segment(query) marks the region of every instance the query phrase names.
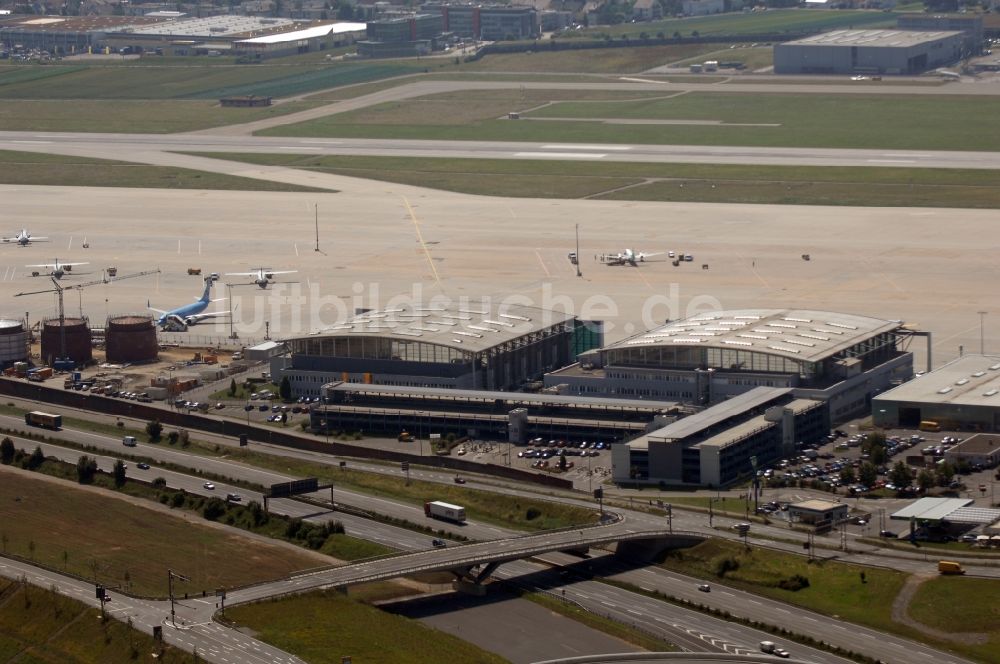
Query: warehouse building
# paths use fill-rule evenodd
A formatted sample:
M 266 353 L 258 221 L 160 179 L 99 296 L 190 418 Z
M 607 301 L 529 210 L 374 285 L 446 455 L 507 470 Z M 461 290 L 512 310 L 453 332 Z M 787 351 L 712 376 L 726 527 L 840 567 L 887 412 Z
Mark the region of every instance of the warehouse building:
M 912 337 L 921 334 L 896 321 L 825 311 L 777 309 L 749 309 L 715 312 L 673 322 L 580 356 L 578 363 L 545 375 L 545 386 L 566 394 L 634 398 L 649 398 L 709 406 L 758 387 L 791 388 L 796 398 L 823 400 L 829 404 L 829 417 L 835 423 L 868 411 L 873 396 L 912 377 L 912 354 L 905 349 Z
M 401 386 L 499 390 L 516 389 L 528 381 L 540 379 L 543 373 L 573 361 L 574 349 L 583 339 L 599 345 L 600 335 L 594 336 L 586 324 L 567 314 L 531 307 L 483 302 L 425 306 L 407 306 L 361 313 L 340 324 L 320 332 L 284 340 L 288 353 L 271 361 L 272 377 L 288 376 L 295 396 L 320 396 L 323 384 L 339 381 Z
M 963 57 L 981 55 L 985 41 L 983 16 L 978 14 L 937 14 L 915 13 L 902 15 L 897 18 L 897 27 L 906 30 L 929 31 L 958 31 L 963 33 Z
M 922 421 L 936 422 L 944 430 L 971 430 L 987 432 L 1000 432 L 1000 356 L 965 355 L 931 372 L 918 377 L 878 396 L 872 401 L 873 423 L 881 427 L 918 427 Z
M 262 58 L 273 57 L 321 51 L 351 44 L 366 36 L 366 23 L 338 22 L 317 25 L 298 30 L 243 39 L 233 42 L 233 50 L 245 53 L 258 55 Z
M 796 399 L 789 388 L 756 387 L 745 393 L 612 448 L 612 478 L 616 483 L 663 484 L 674 486 L 689 486 L 725 487 L 753 476 L 755 463 L 763 465 L 794 452 L 799 444 L 816 441 L 829 433 L 829 414 L 825 402 L 807 399 Z
M 837 30 L 773 46 L 774 70 L 776 74 L 877 74 L 916 75 L 937 68 L 953 64 L 962 58 L 965 39 L 964 33 L 956 31 L 864 30 Z

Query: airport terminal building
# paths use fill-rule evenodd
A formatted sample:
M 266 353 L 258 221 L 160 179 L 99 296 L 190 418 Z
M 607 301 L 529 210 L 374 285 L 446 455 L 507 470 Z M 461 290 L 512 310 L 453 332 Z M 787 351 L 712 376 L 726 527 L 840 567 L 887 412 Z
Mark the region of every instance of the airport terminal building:
M 925 31 L 891 29 L 887 30 L 837 30 L 775 45 L 773 50 L 775 74 L 877 74 L 916 75 L 937 68 L 953 64 L 962 58 L 966 42 L 965 33 L 951 30 Z
M 600 345 L 601 338 L 589 325 L 563 313 L 531 307 L 483 302 L 422 307 L 410 306 L 364 312 L 324 331 L 283 340 L 288 352 L 271 360 L 272 377 L 288 376 L 295 396 L 321 396 L 322 385 L 339 381 L 383 385 L 490 390 L 509 390 L 518 388 L 552 370 L 572 362 L 579 353 Z
M 748 309 L 715 312 L 673 322 L 581 355 L 579 363 L 545 374 L 545 386 L 564 394 L 664 400 L 709 406 L 742 394 L 756 387 L 791 388 L 795 397 L 828 402 L 830 421 L 835 423 L 868 411 L 873 396 L 912 377 L 912 354 L 905 348 L 915 333 L 900 322 L 826 311 L 787 309 Z

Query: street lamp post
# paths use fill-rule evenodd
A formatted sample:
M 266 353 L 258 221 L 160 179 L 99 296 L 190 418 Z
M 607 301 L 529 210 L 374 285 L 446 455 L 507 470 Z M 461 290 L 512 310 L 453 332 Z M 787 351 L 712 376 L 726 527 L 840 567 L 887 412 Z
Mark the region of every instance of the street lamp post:
M 980 317 L 980 354 L 985 354 L 984 349 L 984 323 L 985 315 L 989 312 L 983 311 L 979 311 L 977 312 Z

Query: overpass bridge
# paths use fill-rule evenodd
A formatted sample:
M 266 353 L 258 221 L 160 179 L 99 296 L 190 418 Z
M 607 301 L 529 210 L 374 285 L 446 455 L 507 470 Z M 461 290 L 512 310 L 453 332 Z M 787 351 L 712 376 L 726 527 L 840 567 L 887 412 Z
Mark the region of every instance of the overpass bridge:
M 469 590 L 482 592 L 482 583 L 503 563 L 555 551 L 577 551 L 611 543 L 624 544 L 652 545 L 700 541 L 705 536 L 695 533 L 681 533 L 660 529 L 635 529 L 619 516 L 617 522 L 580 528 L 565 529 L 484 542 L 479 542 L 365 560 L 351 564 L 298 575 L 281 580 L 237 589 L 227 593 L 226 603 L 232 605 L 328 587 L 344 588 L 353 585 L 391 579 L 420 572 L 451 571 Z

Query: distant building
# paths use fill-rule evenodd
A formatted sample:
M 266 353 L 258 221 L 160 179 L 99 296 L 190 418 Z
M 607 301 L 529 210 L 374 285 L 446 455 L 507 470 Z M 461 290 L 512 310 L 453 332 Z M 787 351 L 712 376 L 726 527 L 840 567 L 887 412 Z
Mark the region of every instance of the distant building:
M 959 31 L 963 33 L 963 56 L 973 56 L 982 54 L 984 42 L 984 23 L 982 15 L 972 14 L 905 14 L 897 18 L 897 27 L 908 30 L 921 31 Z
M 992 468 L 1000 464 L 1000 436 L 988 434 L 976 434 L 945 451 L 944 459 L 952 463 L 963 461 L 973 466 L 978 465 L 987 468 Z
M 492 41 L 528 39 L 538 37 L 540 33 L 538 13 L 534 7 L 510 5 L 478 5 L 431 2 L 421 5 L 421 11 L 439 13 L 443 18 L 444 23 L 443 30 L 462 38 Z
M 367 39 L 358 43 L 358 55 L 367 58 L 408 57 L 428 54 L 435 48 L 436 40 L 443 34 L 443 20 L 441 15 L 431 12 L 417 14 L 397 15 L 386 15 L 367 23 Z
M 788 519 L 794 523 L 802 523 L 819 526 L 836 524 L 846 519 L 849 511 L 848 505 L 842 503 L 815 499 L 789 504 L 788 509 Z
M 775 74 L 878 74 L 915 75 L 957 62 L 962 56 L 965 33 L 954 31 L 921 32 L 906 30 L 837 30 L 789 42 L 776 44 L 773 48 Z
M 662 11 L 660 3 L 656 0 L 635 0 L 632 9 L 632 19 L 638 21 L 653 21 L 662 18 Z
M 725 11 L 725 0 L 683 0 L 682 5 L 682 11 L 685 16 L 697 16 L 721 13 Z

